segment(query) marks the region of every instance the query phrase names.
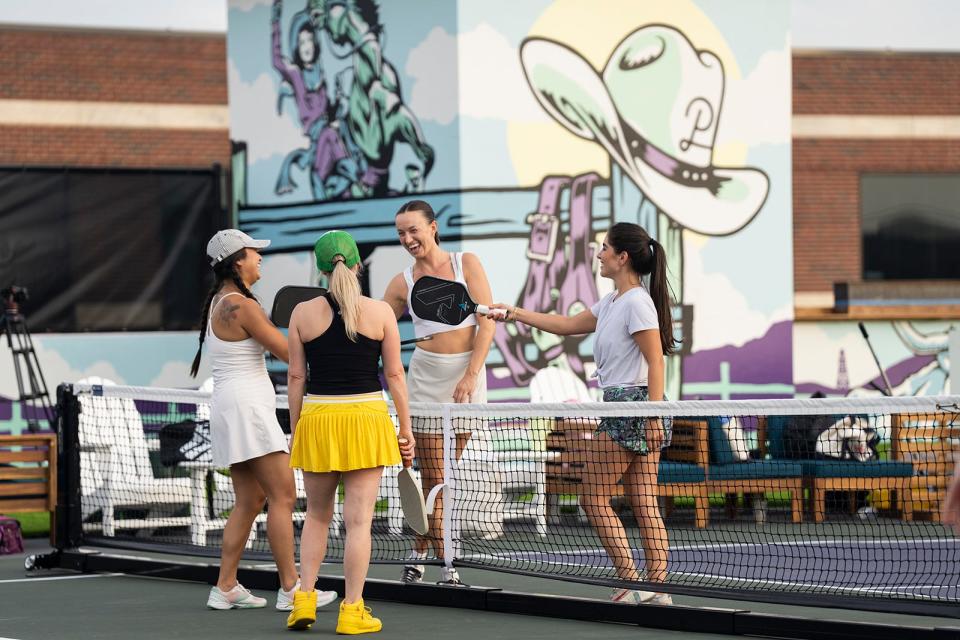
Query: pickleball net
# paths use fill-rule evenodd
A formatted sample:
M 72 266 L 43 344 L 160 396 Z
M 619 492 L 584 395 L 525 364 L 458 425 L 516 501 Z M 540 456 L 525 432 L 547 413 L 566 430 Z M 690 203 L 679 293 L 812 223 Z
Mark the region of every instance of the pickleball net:
M 928 603 L 948 615 L 960 601 L 960 540 L 939 521 L 940 504 L 960 451 L 960 396 L 938 397 L 643 403 L 412 405 L 418 440 L 418 473 L 444 476 L 442 532 L 433 532 L 431 543 L 454 565 L 605 585 L 719 597 L 856 606 L 881 602 L 892 611 L 905 604 Z M 59 545 L 89 545 L 215 556 L 234 497 L 228 470 L 213 467 L 209 443 L 210 394 L 198 391 L 80 384 L 59 389 L 60 489 L 57 523 Z M 415 539 L 403 519 L 394 469 L 384 469 L 373 524 L 373 562 L 406 563 Z M 609 448 L 609 436 L 637 449 L 638 418 L 668 426 L 670 443 L 656 468 L 642 460 L 624 468 L 620 447 Z M 336 496 L 326 560 L 342 561 L 344 540 L 342 488 Z M 247 557 L 269 559 L 264 512 L 251 529 Z M 666 551 L 667 581 L 652 585 L 644 562 Z M 298 471 L 295 522 L 305 519 L 305 495 Z M 289 429 L 286 397 L 278 396 L 278 419 Z M 639 573 L 616 571 L 625 558 Z M 623 534 L 610 554 L 610 532 Z M 443 564 L 431 552 L 426 564 Z

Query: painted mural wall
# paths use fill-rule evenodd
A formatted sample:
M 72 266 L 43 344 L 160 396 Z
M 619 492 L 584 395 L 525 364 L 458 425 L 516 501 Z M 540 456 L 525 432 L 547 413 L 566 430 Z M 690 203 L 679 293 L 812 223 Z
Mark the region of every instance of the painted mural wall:
M 682 1 L 666 3 L 608 2 L 403 2 L 300 0 L 230 2 L 228 43 L 231 131 L 244 181 L 238 190 L 240 227 L 273 241 L 257 291 L 268 305 L 280 285 L 315 281 L 309 249 L 321 232 L 338 227 L 353 232 L 365 257 L 371 295 L 381 296 L 389 280 L 413 261 L 398 242 L 393 220 L 399 205 L 417 195 L 438 210 L 443 247 L 475 253 L 485 266 L 495 299 L 546 312 L 576 313 L 610 291 L 610 282 L 598 277 L 594 254 L 607 228 L 616 221 L 641 223 L 666 249 L 676 301 L 674 315 L 684 348 L 668 362 L 669 397 L 777 397 L 793 395 L 789 8 L 787 2 Z M 491 400 L 583 398 L 595 384 L 590 338 L 564 338 L 500 324 L 487 365 Z
M 794 328 L 794 355 L 797 395 L 805 395 L 819 392 L 829 396 L 858 396 L 881 395 L 889 383 L 894 396 L 957 394 L 960 390 L 950 380 L 950 332 L 960 332 L 960 324 L 956 321 L 904 321 L 865 322 L 869 343 L 863 337 L 857 324 L 852 322 L 798 322 Z M 869 350 L 871 344 L 876 353 L 877 362 Z M 881 366 L 886 376 L 885 382 L 880 372 Z
M 267 309 L 281 285 L 316 283 L 310 251 L 317 236 L 333 227 L 351 230 L 362 247 L 370 293 L 381 297 L 390 279 L 413 261 L 397 240 L 393 219 L 400 204 L 414 197 L 427 199 L 438 212 L 444 248 L 474 252 L 484 265 L 496 299 L 547 312 L 575 313 L 608 292 L 611 284 L 598 276 L 594 254 L 605 230 L 615 221 L 636 221 L 658 238 L 668 252 L 681 353 L 668 362 L 668 395 L 677 398 L 779 397 L 823 392 L 831 396 L 879 393 L 879 371 L 854 322 L 793 322 L 791 189 L 789 8 L 786 0 L 637 2 L 508 1 L 229 0 L 228 58 L 234 194 L 241 228 L 273 241 L 256 291 Z M 208 375 L 205 362 L 197 381 L 187 375 L 197 338 L 193 333 L 35 335 L 36 349 L 50 386 L 97 375 L 123 384 L 192 387 Z M 500 324 L 487 365 L 491 400 L 569 400 L 596 396 L 591 338 L 565 338 Z M 897 394 L 931 394 L 949 391 L 948 322 L 868 322 L 873 346 Z M 0 432 L 21 432 L 32 411 L 8 400 L 18 393 L 9 352 L 0 346 Z M 409 322 L 400 323 L 404 337 L 413 337 Z

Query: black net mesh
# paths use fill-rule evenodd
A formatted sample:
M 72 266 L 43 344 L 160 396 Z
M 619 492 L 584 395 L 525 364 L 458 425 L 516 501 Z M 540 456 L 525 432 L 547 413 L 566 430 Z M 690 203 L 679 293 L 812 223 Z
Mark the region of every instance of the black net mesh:
M 659 591 L 728 591 L 916 601 L 960 603 L 960 541 L 939 520 L 941 502 L 960 452 L 960 423 L 956 397 L 670 403 L 417 405 L 418 477 L 425 478 L 425 496 L 439 478 L 445 480 L 432 524 L 427 564 L 451 557 L 454 564 Z M 208 395 L 198 392 L 126 387 L 76 387 L 80 508 L 83 542 L 117 545 L 149 545 L 180 553 L 216 554 L 234 498 L 229 470 L 213 469 L 210 456 Z M 396 481 L 398 467 L 384 469 L 373 524 L 373 562 L 405 562 L 417 540 L 404 520 Z M 343 491 L 341 486 L 329 528 L 328 562 L 343 558 Z M 269 557 L 264 511 L 250 532 L 249 555 Z M 295 523 L 305 519 L 305 491 L 298 471 Z M 669 442 L 657 461 L 654 431 Z M 277 409 L 281 424 L 288 422 L 286 409 Z

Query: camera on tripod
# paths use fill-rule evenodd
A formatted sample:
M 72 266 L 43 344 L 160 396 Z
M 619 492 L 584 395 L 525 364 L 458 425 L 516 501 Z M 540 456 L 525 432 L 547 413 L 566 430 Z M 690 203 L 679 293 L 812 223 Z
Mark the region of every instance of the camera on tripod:
M 47 420 L 49 429 L 54 427 L 55 413 L 50 403 L 49 394 L 32 339 L 28 330 L 25 318 L 18 307 L 29 299 L 27 287 L 12 285 L 0 291 L 0 298 L 3 302 L 3 306 L 0 310 L 0 336 L 6 334 L 7 344 L 13 356 L 13 365 L 19 393 L 18 401 L 23 405 L 30 403 L 39 408 Z M 31 432 L 39 430 L 40 426 L 35 416 L 27 419 L 28 428 Z
M 11 285 L 10 287 L 0 290 L 0 297 L 7 306 L 19 305 L 25 303 L 29 298 L 29 293 L 26 287 L 15 285 Z

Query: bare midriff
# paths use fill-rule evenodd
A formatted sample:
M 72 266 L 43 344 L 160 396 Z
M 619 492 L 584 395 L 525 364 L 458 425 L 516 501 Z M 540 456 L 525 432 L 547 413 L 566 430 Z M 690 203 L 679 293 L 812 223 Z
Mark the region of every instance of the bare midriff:
M 472 351 L 477 327 L 474 325 L 441 333 L 435 334 L 432 339 L 416 343 L 416 347 L 428 352 L 442 354 L 448 354 L 463 353 Z

